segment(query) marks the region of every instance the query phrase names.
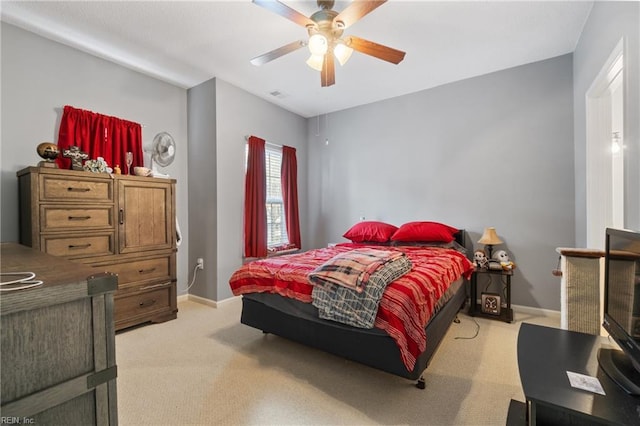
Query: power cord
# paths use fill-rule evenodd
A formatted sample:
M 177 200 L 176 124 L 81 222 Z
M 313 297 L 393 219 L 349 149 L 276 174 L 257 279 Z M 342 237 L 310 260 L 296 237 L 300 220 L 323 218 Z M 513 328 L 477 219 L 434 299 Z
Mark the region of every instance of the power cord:
M 42 285 L 44 281 L 38 280 L 34 280 L 36 274 L 32 272 L 1 272 L 0 276 L 22 276 L 22 278 L 17 279 L 13 280 L 0 282 L 0 292 L 21 290 L 31 288 Z M 22 285 L 13 286 L 16 284 L 20 284 Z M 3 286 L 12 286 L 13 287 L 5 287 Z
M 479 323 L 474 319 L 476 318 L 472 318 L 473 321 L 476 325 L 476 329 L 475 333 L 472 337 L 462 336 L 457 336 L 453 338 L 455 339 L 465 339 L 469 340 L 474 339 L 478 336 L 480 328 L 480 327 Z
M 201 265 L 200 264 L 196 264 L 194 268 L 193 275 L 192 279 L 186 290 L 187 290 L 188 293 L 188 290 L 194 285 L 198 270 L 201 269 Z

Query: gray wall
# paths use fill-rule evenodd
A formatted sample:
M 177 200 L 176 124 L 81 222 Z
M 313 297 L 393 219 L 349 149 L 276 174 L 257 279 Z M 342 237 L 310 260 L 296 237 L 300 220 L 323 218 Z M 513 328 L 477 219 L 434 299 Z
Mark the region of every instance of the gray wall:
M 196 140 L 190 138 L 190 146 L 195 156 L 201 152 L 210 153 L 212 148 L 211 144 L 215 144 L 214 160 L 209 161 L 208 154 L 189 165 L 192 185 L 194 179 L 203 180 L 197 185 L 210 194 L 200 198 L 201 191 L 191 192 L 190 217 L 191 234 L 190 253 L 192 260 L 202 256 L 207 264 L 215 264 L 217 269 L 197 279 L 190 293 L 213 300 L 219 301 L 232 296 L 228 282 L 231 275 L 242 264 L 243 250 L 243 206 L 246 136 L 255 135 L 275 144 L 291 146 L 297 148 L 300 212 L 302 239 L 305 246 L 307 208 L 306 181 L 307 157 L 305 119 L 263 100 L 219 79 L 215 79 L 215 88 L 210 87 L 211 81 L 189 90 L 190 106 L 207 108 L 207 114 L 198 113 L 199 118 L 190 120 L 190 136 L 198 128 L 207 135 Z M 211 112 L 215 114 L 215 125 L 201 121 L 210 119 Z M 216 105 L 201 105 L 200 101 L 211 99 Z M 215 206 L 210 196 L 215 193 Z M 206 91 L 205 96 L 196 92 Z M 214 217 L 217 224 L 211 224 Z M 194 100 L 199 95 L 199 101 Z
M 556 310 L 560 307 L 559 281 L 550 274 L 557 262 L 556 247 L 574 245 L 574 202 L 572 56 L 566 55 L 556 58 L 461 81 L 401 97 L 335 113 L 309 120 L 309 236 L 316 246 L 343 241 L 342 234 L 362 216 L 372 220 L 381 220 L 398 225 L 415 219 L 440 221 L 468 230 L 476 242 L 486 226 L 495 226 L 505 244 L 497 247 L 507 250 L 517 265 L 513 286 L 513 303 Z
M 585 95 L 620 39 L 624 37 L 625 85 L 624 99 L 625 171 L 625 228 L 640 230 L 640 2 L 595 2 L 580 39 L 574 53 L 574 111 L 575 141 L 576 247 L 586 247 L 586 119 Z
M 1 226 L 0 241 L 18 241 L 18 201 L 16 172 L 24 167 L 36 165 L 40 159 L 36 153 L 36 146 L 43 141 L 56 142 L 63 105 L 69 105 L 131 120 L 143 124 L 143 144 L 150 143 L 157 132 L 167 131 L 173 135 L 177 146 L 176 158 L 171 166 L 158 169 L 177 179 L 177 212 L 182 232 L 188 234 L 189 226 L 186 207 L 188 203 L 187 155 L 187 98 L 185 90 L 39 36 L 3 22 L 1 26 L 2 101 L 1 158 Z M 188 251 L 183 244 L 178 250 L 178 292 L 182 293 L 186 289 Z
M 190 258 L 189 264 L 194 266 L 197 258 L 204 258 L 204 270 L 200 270 L 194 278 L 194 267 L 189 271 L 194 286 L 188 292 L 208 299 L 216 300 L 216 286 L 204 283 L 216 283 L 217 272 L 217 214 L 216 187 L 217 183 L 216 166 L 217 162 L 216 147 L 216 83 L 214 78 L 188 90 L 188 114 L 189 156 L 189 193 L 191 203 L 188 207 L 190 228 L 188 239 Z

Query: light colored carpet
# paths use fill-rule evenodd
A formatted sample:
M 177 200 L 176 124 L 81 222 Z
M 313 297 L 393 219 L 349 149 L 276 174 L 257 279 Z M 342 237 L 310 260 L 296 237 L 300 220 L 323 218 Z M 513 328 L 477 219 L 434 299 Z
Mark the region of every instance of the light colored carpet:
M 240 324 L 241 300 L 235 300 L 214 308 L 190 301 L 180 302 L 177 320 L 142 327 L 119 333 L 116 337 L 119 424 L 124 425 L 367 425 L 373 424 L 414 425 L 505 425 L 510 398 L 524 401 L 518 374 L 516 350 L 517 334 L 522 321 L 559 327 L 559 317 L 539 317 L 517 313 L 513 324 L 459 314 L 460 324 L 453 323 L 425 373 L 426 390 L 417 389 L 413 382 L 312 349 Z M 475 321 L 481 326 L 476 339 L 459 339 L 474 336 L 477 327 Z

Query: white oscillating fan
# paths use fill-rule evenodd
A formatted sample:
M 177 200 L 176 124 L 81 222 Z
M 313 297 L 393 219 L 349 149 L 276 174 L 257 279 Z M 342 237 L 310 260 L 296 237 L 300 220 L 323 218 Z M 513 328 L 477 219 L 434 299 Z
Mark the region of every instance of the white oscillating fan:
M 151 149 L 151 167 L 154 176 L 159 175 L 155 169 L 155 164 L 165 167 L 171 164 L 174 160 L 176 151 L 175 146 L 175 142 L 172 136 L 166 132 L 161 132 L 154 137 Z

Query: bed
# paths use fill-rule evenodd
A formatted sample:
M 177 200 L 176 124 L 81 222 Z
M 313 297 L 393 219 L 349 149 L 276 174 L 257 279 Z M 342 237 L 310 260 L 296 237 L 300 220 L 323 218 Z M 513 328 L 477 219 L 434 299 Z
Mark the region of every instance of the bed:
M 338 244 L 330 247 L 256 261 L 244 265 L 229 279 L 233 294 L 242 296 L 241 323 L 330 353 L 411 380 L 417 380 L 416 386 L 424 390 L 425 384 L 423 374 L 448 329 L 467 299 L 466 283 L 473 269 L 471 259 L 473 248 L 466 231 L 454 229 L 451 243 L 403 243 L 355 242 Z M 398 251 L 411 261 L 411 271 L 394 281 L 385 288 L 375 318 L 375 326 L 368 328 L 323 318 L 311 297 L 315 295 L 308 273 L 328 260 L 338 257 L 347 252 L 370 249 Z

